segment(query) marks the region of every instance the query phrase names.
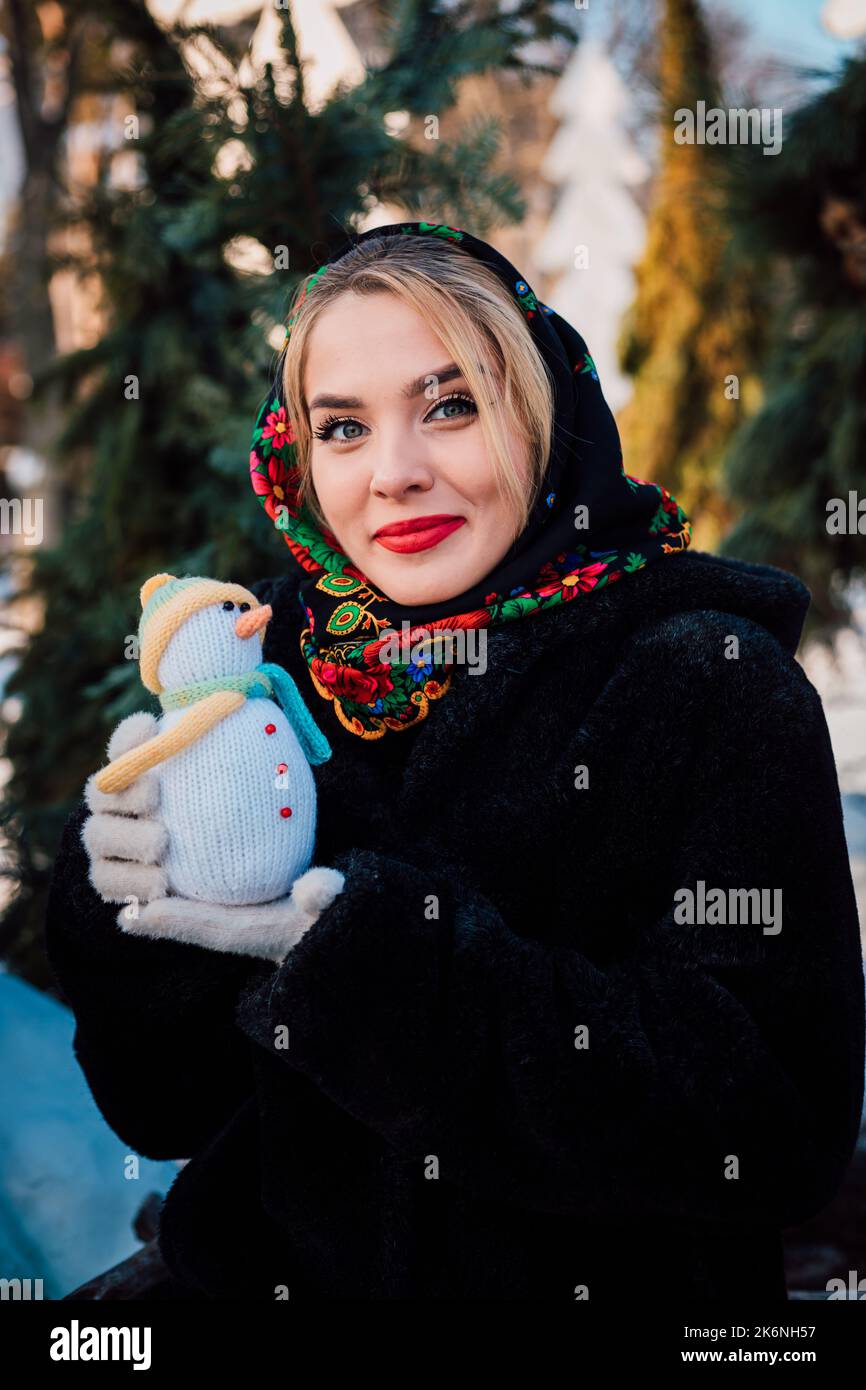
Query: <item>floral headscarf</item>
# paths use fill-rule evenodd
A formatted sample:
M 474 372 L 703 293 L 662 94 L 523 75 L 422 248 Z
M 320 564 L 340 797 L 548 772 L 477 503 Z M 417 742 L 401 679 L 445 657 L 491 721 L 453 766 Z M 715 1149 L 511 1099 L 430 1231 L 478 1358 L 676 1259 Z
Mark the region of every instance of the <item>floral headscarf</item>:
M 666 488 L 625 474 L 618 432 L 586 344 L 572 326 L 538 298 L 510 262 L 488 244 L 459 229 L 420 221 L 378 227 L 353 238 L 333 260 L 364 240 L 396 234 L 438 237 L 491 266 L 515 299 L 554 381 L 554 429 L 545 479 L 526 526 L 500 562 L 479 584 L 444 603 L 405 607 L 380 593 L 341 550 L 335 536 L 318 526 L 306 507 L 298 504 L 294 433 L 282 399 L 281 370 L 257 413 L 250 460 L 252 487 L 303 572 L 299 590 L 300 645 L 316 692 L 331 704 L 342 725 L 361 738 L 371 740 L 417 725 L 449 690 L 454 662 L 442 651 L 442 637 L 424 647 L 420 639 L 463 629 L 485 628 L 587 597 L 660 558 L 682 553 L 691 540 L 691 524 Z M 590 528 L 576 531 L 575 511 L 585 505 Z M 394 629 L 401 638 L 409 623 L 408 641 L 394 660 Z M 327 271 L 329 262 L 310 281 L 307 294 Z

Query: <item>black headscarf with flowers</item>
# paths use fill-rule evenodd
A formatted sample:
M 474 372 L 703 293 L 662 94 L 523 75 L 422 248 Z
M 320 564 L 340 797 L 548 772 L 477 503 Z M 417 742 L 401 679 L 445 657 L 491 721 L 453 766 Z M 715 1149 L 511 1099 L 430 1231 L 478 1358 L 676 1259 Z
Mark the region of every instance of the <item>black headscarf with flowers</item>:
M 449 689 L 454 664 L 438 639 L 425 650 L 419 640 L 438 631 L 489 627 L 590 596 L 657 559 L 682 553 L 690 541 L 691 525 L 667 489 L 624 473 L 618 432 L 585 342 L 570 324 L 537 298 L 510 262 L 488 244 L 459 229 L 422 222 L 406 222 L 376 228 L 352 238 L 307 284 L 308 295 L 331 264 L 355 245 L 371 238 L 400 234 L 437 237 L 493 268 L 525 316 L 534 341 L 554 382 L 554 423 L 550 455 L 543 485 L 524 529 L 496 567 L 472 588 L 441 603 L 406 607 L 381 594 L 343 552 L 333 534 L 319 527 L 296 494 L 299 478 L 292 425 L 282 397 L 282 357 L 277 365 L 273 385 L 257 413 L 249 464 L 253 489 L 303 572 L 299 588 L 300 645 L 316 692 L 330 703 L 343 726 L 369 741 L 416 725 Z M 394 629 L 401 638 L 410 624 L 403 662 L 394 661 Z M 585 506 L 588 527 L 576 530 L 576 508 Z

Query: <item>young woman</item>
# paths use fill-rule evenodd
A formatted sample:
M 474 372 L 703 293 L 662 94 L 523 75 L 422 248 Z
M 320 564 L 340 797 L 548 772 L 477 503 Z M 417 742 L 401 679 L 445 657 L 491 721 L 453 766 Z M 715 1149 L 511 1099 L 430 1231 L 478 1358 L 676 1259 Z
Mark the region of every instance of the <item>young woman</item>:
M 68 822 L 54 875 L 46 932 L 53 969 L 77 1017 L 76 1053 L 105 1119 L 130 1148 L 153 1158 L 187 1158 L 161 1212 L 160 1245 L 175 1290 L 198 1298 L 591 1300 L 786 1299 L 781 1230 L 815 1214 L 837 1191 L 855 1144 L 863 1098 L 863 966 L 834 762 L 820 700 L 794 658 L 809 594 L 791 574 L 687 551 L 689 524 L 666 490 L 624 473 L 617 433 L 584 342 L 492 247 L 452 227 L 407 222 L 362 234 L 307 281 L 295 303 L 280 373 L 257 418 L 251 462 L 255 492 L 288 548 L 286 572 L 252 586 L 273 611 L 262 655 L 291 672 L 334 750 L 316 770 L 319 816 L 315 861 L 344 873 L 344 889 L 278 964 L 185 941 L 127 936 L 95 888 L 81 832 L 90 811 L 84 800 Z M 452 645 L 385 648 L 394 635 L 447 635 Z

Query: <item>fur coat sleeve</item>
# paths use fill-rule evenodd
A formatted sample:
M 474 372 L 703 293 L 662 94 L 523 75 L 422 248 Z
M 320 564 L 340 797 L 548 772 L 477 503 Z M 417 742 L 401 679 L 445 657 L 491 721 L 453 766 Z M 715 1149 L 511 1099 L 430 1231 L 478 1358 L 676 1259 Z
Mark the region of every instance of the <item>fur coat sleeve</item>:
M 863 1096 L 863 971 L 834 761 L 820 699 L 795 662 L 758 625 L 726 615 L 673 618 L 643 629 L 627 648 L 591 726 L 562 729 L 562 766 L 537 769 L 558 799 L 562 834 L 548 860 L 528 862 L 538 911 L 580 921 L 582 845 L 567 832 L 574 764 L 606 769 L 621 805 L 630 787 L 658 786 L 659 824 L 647 814 L 639 832 L 658 847 L 658 872 L 635 907 L 637 930 L 616 919 L 593 924 L 608 944 L 591 959 L 575 945 L 537 940 L 538 921 L 504 915 L 489 894 L 434 855 L 349 849 L 333 862 L 347 876 L 344 890 L 265 983 L 254 982 L 242 993 L 237 1020 L 248 1037 L 407 1157 L 436 1165 L 440 1176 L 478 1199 L 599 1220 L 675 1215 L 684 1220 L 796 1224 L 831 1198 L 854 1151 Z M 677 891 L 698 891 L 709 887 L 779 890 L 782 926 L 677 921 Z M 725 639 L 739 633 L 739 659 L 723 659 Z M 607 740 L 607 763 L 593 757 L 593 737 Z M 633 715 L 614 724 L 613 709 L 626 707 Z
M 270 974 L 268 963 L 169 940 L 155 940 L 127 935 L 117 925 L 118 904 L 102 901 L 90 882 L 81 828 L 89 812 L 83 800 L 66 822 L 53 870 L 46 913 L 46 946 L 51 967 L 77 1020 L 73 1048 L 99 1109 L 113 1130 L 136 1151 L 154 1159 L 189 1157 L 224 1123 L 253 1091 L 250 1044 L 234 1027 L 234 1011 L 241 987 L 257 974 Z

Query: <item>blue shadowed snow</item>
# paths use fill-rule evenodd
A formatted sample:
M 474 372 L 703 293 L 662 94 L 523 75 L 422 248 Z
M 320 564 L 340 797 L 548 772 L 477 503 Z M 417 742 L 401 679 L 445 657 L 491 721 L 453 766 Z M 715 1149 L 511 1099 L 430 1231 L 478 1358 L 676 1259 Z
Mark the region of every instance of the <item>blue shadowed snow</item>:
M 57 1299 L 141 1248 L 130 1223 L 149 1192 L 165 1193 L 179 1172 L 176 1164 L 139 1158 L 139 1179 L 124 1178 L 124 1162 L 130 1151 L 105 1123 L 91 1095 L 71 1046 L 75 1027 L 73 1014 L 56 1000 L 12 975 L 0 972 L 0 1278 L 42 1279 L 44 1299 Z
M 847 793 L 842 796 L 845 834 L 849 852 L 851 856 L 866 856 L 866 794 L 854 793 Z

